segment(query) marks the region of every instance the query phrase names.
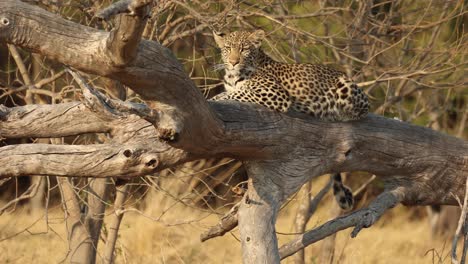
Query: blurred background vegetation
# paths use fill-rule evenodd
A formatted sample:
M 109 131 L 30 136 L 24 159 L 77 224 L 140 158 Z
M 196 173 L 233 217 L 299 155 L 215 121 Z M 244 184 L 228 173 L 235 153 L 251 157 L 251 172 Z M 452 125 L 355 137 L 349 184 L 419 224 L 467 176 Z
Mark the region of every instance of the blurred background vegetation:
M 212 38 L 212 31 L 252 30 L 261 28 L 268 32 L 263 47 L 275 60 L 291 63 L 321 63 L 340 69 L 355 80 L 371 99 L 372 112 L 430 128 L 467 140 L 468 99 L 467 56 L 468 50 L 466 30 L 468 25 L 467 0 L 377 0 L 341 1 L 335 0 L 279 1 L 167 1 L 154 4 L 143 38 L 157 41 L 168 47 L 183 64 L 187 72 L 207 98 L 222 91 L 222 71 L 218 70 L 221 60 Z M 240 199 L 246 176 L 239 161 L 228 159 L 193 162 L 133 181 L 129 185 L 131 190 L 125 202 L 126 213 L 116 247 L 117 263 L 238 263 L 240 259 L 240 245 L 235 232 L 202 244 L 197 237 Z M 349 239 L 348 230 L 306 249 L 306 263 L 407 263 L 448 262 L 449 246 L 445 244 L 453 233 L 452 229 L 458 218 L 457 208 L 406 208 L 398 207 L 379 221 L 378 225 L 361 233 L 356 239 Z M 67 239 L 57 182 L 52 176 L 0 180 L 0 259 L 7 263 L 41 262 L 48 263 L 61 261 L 67 253 Z M 32 104 L 52 104 L 80 100 L 81 92 L 61 65 L 41 56 L 10 45 L 0 44 L 0 103 L 10 107 Z M 109 5 L 112 1 L 64 0 L 29 1 L 74 22 L 109 31 L 114 22 L 97 20 L 94 16 L 97 11 Z M 278 222 L 280 244 L 295 236 L 295 212 L 304 199 L 311 199 L 328 180 L 322 177 L 307 185 L 283 207 Z M 368 182 L 372 175 L 360 172 L 348 174 L 347 183 L 357 191 L 357 208 L 381 191 L 381 184 L 376 180 Z M 134 101 L 141 100 L 129 88 L 97 76 L 86 75 L 90 82 L 111 97 Z M 308 229 L 341 213 L 328 194 L 307 224 Z M 60 139 L 66 144 L 93 144 L 104 141 L 107 136 L 99 134 Z M 87 179 L 74 179 L 72 183 L 85 209 Z M 0 146 L 32 142 L 49 143 L 50 139 L 34 139 L 8 140 L 0 138 Z M 107 233 L 105 220 L 102 234 Z M 107 202 L 112 205 L 112 195 Z M 34 245 L 33 250 L 25 250 Z

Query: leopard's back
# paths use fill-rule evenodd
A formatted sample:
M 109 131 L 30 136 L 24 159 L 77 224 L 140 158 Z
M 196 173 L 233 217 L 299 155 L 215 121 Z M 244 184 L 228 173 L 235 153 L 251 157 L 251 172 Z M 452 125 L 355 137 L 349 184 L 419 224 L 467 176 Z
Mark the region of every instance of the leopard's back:
M 275 82 L 279 84 L 279 88 L 284 90 L 288 93 L 291 103 L 290 108 L 296 111 L 306 113 L 325 120 L 339 121 L 354 120 L 364 117 L 368 112 L 369 105 L 367 97 L 357 85 L 352 81 L 342 72 L 327 66 L 316 64 L 293 64 L 279 63 L 273 61 L 263 66 L 253 77 L 254 82 L 247 82 L 245 89 L 252 89 L 255 85 Z

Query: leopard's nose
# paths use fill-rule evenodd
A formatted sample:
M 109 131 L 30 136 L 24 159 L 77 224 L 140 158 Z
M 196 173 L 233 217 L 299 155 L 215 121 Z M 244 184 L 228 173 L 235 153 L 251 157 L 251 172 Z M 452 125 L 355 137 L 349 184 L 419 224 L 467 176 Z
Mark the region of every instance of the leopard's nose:
M 229 61 L 229 63 L 233 66 L 237 66 L 235 65 L 239 64 L 239 60 L 238 59 L 234 59 L 230 58 Z

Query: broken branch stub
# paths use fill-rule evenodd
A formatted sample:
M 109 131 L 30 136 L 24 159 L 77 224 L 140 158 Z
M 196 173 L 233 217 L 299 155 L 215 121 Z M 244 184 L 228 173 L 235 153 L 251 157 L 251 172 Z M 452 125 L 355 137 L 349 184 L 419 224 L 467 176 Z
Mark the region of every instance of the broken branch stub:
M 112 17 L 118 14 L 127 13 L 133 16 L 145 17 L 149 15 L 148 11 L 150 11 L 145 8 L 154 0 L 122 0 L 112 4 L 105 8 L 99 11 L 95 16 L 101 19 L 109 20 Z
M 129 65 L 137 57 L 137 51 L 149 14 L 150 8 L 147 6 L 153 1 L 143 0 L 124 0 L 113 4 L 97 14 L 97 17 L 107 19 L 114 15 L 119 14 L 116 18 L 116 23 L 115 28 L 111 30 L 107 43 L 107 48 L 105 51 L 117 67 L 124 67 Z M 128 12 L 130 14 L 125 14 L 124 12 Z

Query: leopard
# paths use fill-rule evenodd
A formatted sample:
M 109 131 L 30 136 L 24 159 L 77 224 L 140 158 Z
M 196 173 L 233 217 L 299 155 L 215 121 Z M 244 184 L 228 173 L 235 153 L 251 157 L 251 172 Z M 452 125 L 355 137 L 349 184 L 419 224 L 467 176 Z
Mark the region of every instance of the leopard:
M 276 111 L 285 113 L 291 111 L 303 113 L 325 121 L 350 121 L 362 119 L 368 114 L 369 104 L 367 95 L 358 87 L 356 83 L 343 72 L 322 64 L 298 63 L 285 63 L 274 60 L 262 50 L 262 43 L 266 36 L 265 31 L 260 29 L 252 32 L 248 31 L 234 31 L 230 33 L 213 32 L 214 40 L 216 44 L 221 50 L 222 65 L 225 71 L 223 83 L 225 91 L 215 96 L 211 100 L 229 100 L 260 105 Z M 354 204 L 354 198 L 351 189 L 343 184 L 341 174 L 332 174 L 334 195 L 340 207 L 345 210 L 351 209 Z

